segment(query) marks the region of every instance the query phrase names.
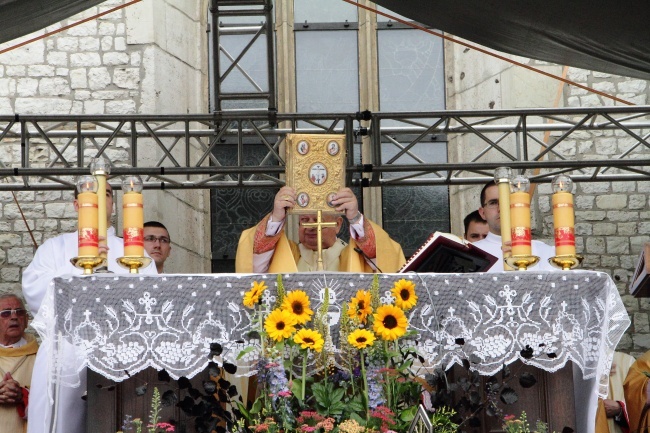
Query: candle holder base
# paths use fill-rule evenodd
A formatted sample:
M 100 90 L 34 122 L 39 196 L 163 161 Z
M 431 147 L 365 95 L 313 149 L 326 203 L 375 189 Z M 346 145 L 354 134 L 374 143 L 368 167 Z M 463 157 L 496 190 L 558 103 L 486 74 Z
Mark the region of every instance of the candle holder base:
M 105 264 L 105 259 L 101 257 L 97 256 L 78 256 L 69 260 L 76 267 L 83 270 L 83 275 L 89 275 L 93 274 L 95 269 Z
M 524 271 L 531 267 L 535 266 L 539 262 L 540 258 L 538 256 L 528 255 L 517 255 L 515 256 L 511 256 L 504 259 L 507 264 L 514 269 L 520 271 Z
M 129 269 L 129 273 L 135 274 L 139 273 L 139 268 L 146 267 L 151 263 L 152 259 L 147 257 L 137 256 L 127 256 L 116 259 L 117 263 L 124 268 Z
M 564 270 L 570 270 L 580 266 L 584 258 L 580 255 L 568 254 L 570 255 L 560 255 L 549 258 L 548 260 L 551 265 L 557 268 Z

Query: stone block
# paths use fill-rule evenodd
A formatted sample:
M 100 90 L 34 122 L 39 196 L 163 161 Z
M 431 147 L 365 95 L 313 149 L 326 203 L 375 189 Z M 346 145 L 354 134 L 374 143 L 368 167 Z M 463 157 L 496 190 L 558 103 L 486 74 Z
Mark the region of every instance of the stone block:
M 45 206 L 45 211 L 47 218 L 73 218 L 76 216 L 76 212 L 72 203 L 46 203 Z
M 75 37 L 57 37 L 56 42 L 57 50 L 67 52 L 77 52 L 79 49 L 79 39 Z
M 58 227 L 58 223 L 56 219 L 39 219 L 41 220 L 36 220 L 36 224 L 35 229 L 41 231 L 55 231 Z
M 640 349 L 644 351 L 645 351 L 650 348 L 650 334 L 634 334 L 632 337 L 633 342 L 635 350 L 636 349 Z
M 105 110 L 106 108 L 106 114 L 136 114 L 136 106 L 135 101 L 131 100 L 120 100 L 118 101 L 110 101 L 106 102 Z
M 92 20 L 87 22 L 71 28 L 71 29 L 67 30 L 67 34 L 71 36 L 92 36 L 97 34 L 98 30 L 98 24 L 96 20 Z
M 596 197 L 596 207 L 600 209 L 617 209 L 615 210 L 624 209 L 627 207 L 627 200 L 628 196 L 623 194 L 609 194 L 605 195 L 601 195 Z
M 108 52 L 103 55 L 103 61 L 105 65 L 127 65 L 129 62 L 129 55 L 124 52 Z
M 635 333 L 650 333 L 650 321 L 647 313 L 643 312 L 633 313 L 633 324 Z
M 605 219 L 608 214 L 604 211 L 576 211 L 575 214 L 577 220 L 590 221 L 601 221 Z
M 45 96 L 62 96 L 69 95 L 71 92 L 70 85 L 67 79 L 60 77 L 56 77 L 52 78 L 41 78 L 39 85 L 39 91 L 40 95 Z
M 116 27 L 116 35 L 124 35 L 126 32 L 126 27 L 125 23 L 118 23 Z
M 88 85 L 91 90 L 101 90 L 106 88 L 111 82 L 111 78 L 107 68 L 105 67 L 101 67 L 99 68 L 90 68 L 88 72 Z
M 69 75 L 69 70 L 68 68 L 60 67 L 56 69 L 56 74 L 57 76 L 68 77 Z
M 72 107 L 72 101 L 59 98 L 17 98 L 15 104 L 15 112 L 22 114 L 69 114 Z
M 114 40 L 114 49 L 117 51 L 125 51 L 126 49 L 126 42 L 125 38 L 120 36 L 121 37 L 115 37 Z
M 575 201 L 574 202 L 575 208 L 580 209 L 592 209 L 594 204 L 595 198 L 594 196 L 588 195 L 580 195 L 575 197 Z
M 88 87 L 87 74 L 85 67 L 71 70 L 70 74 L 71 88 L 74 89 L 83 89 Z
M 612 191 L 616 193 L 627 193 L 634 192 L 636 188 L 636 184 L 635 182 L 623 181 L 614 181 L 616 182 L 611 182 Z
M 111 50 L 111 49 L 113 45 L 113 37 L 111 36 L 103 36 L 101 39 L 101 50 L 104 52 Z
M 28 203 L 23 200 L 19 200 L 21 203 L 21 208 L 26 219 L 27 218 L 41 218 L 45 217 L 43 206 L 41 203 Z M 10 220 L 22 220 L 22 216 L 18 207 L 15 203 L 7 203 L 3 209 L 4 218 Z
M 50 77 L 55 76 L 55 67 L 48 65 L 30 65 L 27 69 L 28 76 L 35 77 Z
M 625 223 L 618 223 L 617 226 L 617 233 L 622 236 L 629 236 L 634 235 L 638 233 L 637 222 L 627 222 Z
M 612 211 L 607 211 L 607 218 L 611 221 L 622 222 L 629 221 L 633 221 L 638 219 L 638 212 Z
M 20 281 L 20 267 L 3 267 L 0 271 L 0 279 L 4 282 L 16 282 Z
M 592 235 L 593 233 L 593 225 L 589 223 L 582 223 L 580 222 L 575 224 L 575 234 L 579 236 L 583 236 Z
M 129 97 L 128 91 L 121 90 L 117 91 L 118 90 L 104 90 L 102 91 L 96 91 L 92 92 L 91 97 L 95 99 L 108 100 L 114 100 L 125 99 Z
M 609 182 L 585 182 L 578 184 L 579 190 L 581 194 L 600 194 L 609 192 L 610 186 Z
M 80 37 L 79 40 L 79 51 L 83 51 L 92 52 L 99 51 L 100 47 L 100 39 L 96 37 Z
M 639 304 L 638 300 L 631 295 L 627 294 L 621 295 L 621 297 L 627 311 L 639 311 Z
M 606 250 L 605 245 L 606 247 L 605 239 L 601 237 L 594 237 L 586 238 L 585 253 L 590 255 L 599 254 L 605 254 Z
M 112 22 L 103 21 L 99 23 L 98 28 L 98 34 L 104 36 L 111 36 L 115 34 L 116 30 L 116 25 Z
M 643 221 L 641 221 L 638 223 L 637 230 L 639 234 L 650 234 L 650 222 L 641 220 Z
M 619 261 L 618 256 L 608 255 L 601 255 L 600 260 L 601 258 L 601 265 L 602 267 L 611 268 L 618 267 L 619 265 Z
M 141 54 L 138 52 L 133 52 L 135 53 L 131 53 L 130 60 L 130 64 L 133 66 L 140 66 L 141 64 Z
M 140 81 L 140 68 L 115 68 L 113 74 L 113 83 L 118 87 L 128 89 L 139 89 Z M 128 61 L 128 56 L 126 56 L 126 60 Z
M 84 90 L 76 90 L 74 93 L 74 97 L 76 100 L 85 101 L 90 99 L 91 95 L 90 91 Z
M 647 87 L 647 81 L 631 79 L 629 80 L 617 83 L 617 87 L 619 92 L 628 93 L 639 94 L 646 91 Z
M 607 222 L 600 223 L 593 223 L 593 235 L 604 236 L 612 235 L 616 234 L 617 226 L 616 224 Z
M 21 241 L 22 239 L 20 235 L 15 233 L 0 233 L 0 247 L 4 248 L 11 247 L 20 246 L 22 242 Z
M 612 137 L 603 137 L 595 140 L 595 148 L 597 153 L 601 155 L 613 155 L 617 153 L 618 149 L 618 144 L 616 138 Z
M 33 247 L 24 248 L 26 247 L 16 247 L 14 248 L 9 248 L 7 251 L 7 263 L 13 265 L 24 266 L 30 263 L 33 258 Z
M 73 67 L 86 67 L 101 66 L 101 59 L 99 53 L 74 53 L 70 55 L 70 65 Z
M 38 85 L 39 83 L 37 79 L 31 78 L 19 78 L 16 82 L 16 92 L 17 96 L 25 97 L 36 96 L 38 89 Z
M 77 230 L 77 223 L 76 219 L 74 220 L 62 220 L 60 223 L 60 228 L 61 232 L 65 233 L 66 232 L 73 232 Z
M 32 65 L 45 63 L 45 45 L 43 40 L 39 40 L 12 50 L 2 54 L 2 64 L 6 66 L 9 65 Z
M 630 254 L 630 242 L 628 237 L 614 236 L 606 236 L 607 250 L 607 254 Z
M 634 194 L 629 196 L 628 208 L 631 209 L 637 210 L 645 208 L 646 202 L 646 196 L 642 194 Z
M 11 77 L 24 77 L 26 69 L 25 66 L 6 66 L 6 76 Z
M 630 253 L 636 256 L 640 255 L 641 252 L 645 243 L 649 241 L 648 237 L 646 236 L 632 236 L 628 239 L 630 239 Z
M 105 105 L 104 101 L 100 100 L 89 100 L 84 102 L 84 114 L 105 114 Z

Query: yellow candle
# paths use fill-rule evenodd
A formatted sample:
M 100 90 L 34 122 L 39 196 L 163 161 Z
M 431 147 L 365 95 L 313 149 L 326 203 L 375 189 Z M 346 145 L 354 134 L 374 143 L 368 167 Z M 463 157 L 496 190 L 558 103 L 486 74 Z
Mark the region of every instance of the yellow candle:
M 532 254 L 531 241 L 531 233 L 530 194 L 526 192 L 515 192 L 510 195 L 510 214 L 511 230 L 512 252 L 512 256 L 529 256 Z
M 124 193 L 123 200 L 123 225 L 124 255 L 127 257 L 144 257 L 144 252 L 143 225 L 144 225 L 143 198 L 141 193 L 132 191 Z
M 555 192 L 552 196 L 553 215 L 556 253 L 557 256 L 566 255 L 576 255 L 575 240 L 575 234 L 574 229 L 575 221 L 573 201 L 573 194 L 569 192 Z
M 96 193 L 92 192 L 84 192 L 78 194 L 77 198 L 78 206 L 78 256 L 88 256 L 97 257 L 99 252 L 98 247 L 98 197 Z
M 97 174 L 96 176 L 98 185 L 97 196 L 98 197 L 97 206 L 99 219 L 98 224 L 98 235 L 104 239 L 99 244 L 106 246 L 107 244 L 106 237 L 107 239 L 107 224 L 106 197 L 106 176 L 102 174 Z M 106 258 L 106 253 L 102 251 L 101 257 Z

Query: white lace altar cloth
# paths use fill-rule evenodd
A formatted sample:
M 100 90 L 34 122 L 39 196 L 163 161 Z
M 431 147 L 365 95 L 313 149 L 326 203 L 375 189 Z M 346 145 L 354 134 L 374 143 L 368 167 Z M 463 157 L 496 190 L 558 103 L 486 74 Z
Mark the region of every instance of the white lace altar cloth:
M 383 304 L 391 301 L 390 289 L 395 281 L 404 277 L 415 282 L 418 304 L 407 313 L 410 328 L 418 332 L 412 343 L 426 360 L 426 367 L 449 366 L 468 358 L 481 375 L 495 375 L 503 366 L 518 360 L 550 372 L 558 370 L 570 360 L 580 367 L 585 379 L 599 378 L 599 395 L 606 396 L 612 355 L 630 321 L 616 287 L 607 274 L 589 271 L 554 272 L 531 271 L 485 274 L 383 274 L 378 277 Z M 270 308 L 275 301 L 277 275 L 213 274 L 207 275 L 125 276 L 109 275 L 62 277 L 54 280 L 34 324 L 52 353 L 54 361 L 49 369 L 56 382 L 74 385 L 74 375 L 85 366 L 108 378 L 119 382 L 150 366 L 167 372 L 174 378 L 194 376 L 207 366 L 211 342 L 223 345 L 222 359 L 246 367 L 254 364 L 258 352 L 253 351 L 241 360 L 236 359 L 241 350 L 249 346 L 259 347 L 259 340 L 250 338 L 252 310 L 242 307 L 242 297 L 255 281 L 264 280 L 269 287 L 262 303 Z M 370 288 L 373 275 L 341 273 L 298 273 L 282 275 L 286 292 L 296 289 L 307 291 L 315 311 L 322 302 L 325 287 L 329 287 L 331 336 L 337 341 L 341 308 L 358 290 Z

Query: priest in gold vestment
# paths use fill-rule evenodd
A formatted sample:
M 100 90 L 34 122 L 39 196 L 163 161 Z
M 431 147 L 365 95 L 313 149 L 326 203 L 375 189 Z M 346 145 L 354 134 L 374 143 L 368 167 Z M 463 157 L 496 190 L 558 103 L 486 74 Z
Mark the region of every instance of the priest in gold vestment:
M 633 357 L 627 354 L 620 352 L 615 352 L 613 357 L 611 370 L 610 370 L 608 395 L 606 399 L 599 399 L 596 417 L 596 426 L 595 433 L 628 433 L 628 411 L 624 393 L 623 385 L 629 370 L 636 360 Z
M 254 227 L 244 231 L 240 238 L 236 258 L 236 273 L 268 273 L 307 272 L 317 270 L 317 238 L 316 228 L 305 228 L 302 223 L 315 223 L 315 215 L 300 215 L 299 240 L 298 244 L 288 239 L 285 233 L 285 222 L 287 211 L 295 206 L 297 197 L 294 188 L 285 186 L 275 195 L 273 211 Z M 359 212 L 357 199 L 351 189 L 342 187 L 331 200 L 337 212 L 344 213 L 350 224 L 350 243 L 347 244 L 337 237 L 343 221 L 341 216 L 323 215 L 324 222 L 335 222 L 337 227 L 322 227 L 323 262 L 325 271 L 360 272 L 375 272 L 394 273 L 406 262 L 401 246 L 390 238 L 384 230 L 366 218 Z
M 631 366 L 624 383 L 624 389 L 629 418 L 630 428 L 630 433 L 644 433 L 650 431 L 650 387 L 647 385 L 650 378 L 650 351 L 648 351 L 637 359 L 635 363 Z

